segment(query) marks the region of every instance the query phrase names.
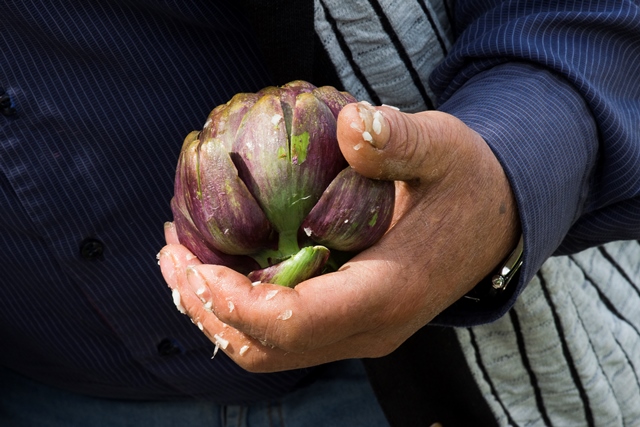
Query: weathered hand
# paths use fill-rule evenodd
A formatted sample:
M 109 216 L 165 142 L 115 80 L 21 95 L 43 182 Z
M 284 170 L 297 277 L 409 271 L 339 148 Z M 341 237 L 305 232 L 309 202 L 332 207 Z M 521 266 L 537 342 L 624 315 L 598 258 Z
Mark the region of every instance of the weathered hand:
M 265 372 L 303 367 L 346 358 L 382 356 L 392 351 L 421 327 L 467 292 L 502 260 L 515 245 L 519 234 L 519 219 L 509 184 L 498 161 L 481 137 L 453 116 L 433 111 L 409 115 L 388 107 L 372 107 L 365 103 L 347 105 L 338 118 L 338 135 L 341 148 L 347 160 L 359 172 L 369 177 L 398 181 L 393 227 L 377 244 L 358 255 L 336 272 L 311 279 L 291 289 L 269 284 L 252 285 L 246 277 L 225 267 L 201 264 L 188 250 L 179 244 L 173 227 L 167 226 L 167 246 L 161 251 L 160 262 L 163 274 L 170 287 L 179 291 L 181 306 L 206 335 L 241 366 L 250 371 Z

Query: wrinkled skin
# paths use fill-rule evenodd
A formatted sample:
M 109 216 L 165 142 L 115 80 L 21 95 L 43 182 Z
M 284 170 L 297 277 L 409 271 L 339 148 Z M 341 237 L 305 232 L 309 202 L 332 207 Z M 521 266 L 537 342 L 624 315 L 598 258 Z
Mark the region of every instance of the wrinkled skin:
M 381 240 L 346 263 L 339 271 L 308 280 L 291 289 L 267 284 L 253 286 L 246 277 L 228 268 L 201 264 L 178 242 L 171 223 L 166 228 L 167 245 L 160 253 L 161 270 L 169 286 L 179 291 L 188 316 L 203 325 L 205 334 L 215 343 L 215 334 L 229 341 L 224 352 L 248 371 L 265 372 L 304 367 L 347 358 L 376 357 L 388 354 L 435 316 L 466 293 L 501 261 L 515 245 L 520 234 L 518 214 L 509 184 L 499 163 L 482 138 L 457 119 L 444 113 L 432 111 L 409 115 L 384 107 L 375 107 L 384 114 L 383 131 L 374 135 L 373 144 L 363 144 L 362 130 L 371 129 L 373 111 L 360 104 L 350 104 L 341 111 L 338 122 L 338 135 L 341 149 L 346 159 L 359 172 L 368 177 L 398 180 L 393 227 Z M 213 303 L 209 312 L 203 301 Z

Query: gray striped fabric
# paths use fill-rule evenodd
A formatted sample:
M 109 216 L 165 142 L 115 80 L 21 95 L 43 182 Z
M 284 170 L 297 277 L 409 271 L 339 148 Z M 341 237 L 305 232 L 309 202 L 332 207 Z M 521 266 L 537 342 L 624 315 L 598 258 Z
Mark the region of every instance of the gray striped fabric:
M 345 2 L 338 0 L 315 0 L 315 28 L 329 54 L 346 89 L 359 99 L 364 99 L 377 104 L 391 104 L 409 113 L 434 108 L 435 97 L 428 84 L 428 78 L 435 65 L 442 60 L 451 44 L 452 35 L 443 3 L 423 1 L 373 1 L 361 0 Z
M 637 241 L 613 242 L 572 255 L 548 259 L 508 313 L 493 323 L 469 328 L 456 328 L 467 362 L 483 394 L 501 425 L 536 426 L 640 426 L 640 245 Z M 452 30 L 447 18 L 447 9 L 442 2 L 352 1 L 316 0 L 316 29 L 329 53 L 347 90 L 373 102 L 393 104 L 408 112 L 423 110 L 435 104 L 435 97 L 427 84 L 427 77 L 451 47 Z M 534 128 L 540 138 L 552 134 L 551 140 L 565 140 L 581 132 L 579 123 L 568 123 L 553 129 L 538 128 L 536 124 L 542 119 L 538 111 L 530 108 L 546 85 L 559 83 L 556 77 L 528 65 L 506 69 L 506 73 L 481 82 L 484 87 L 499 89 L 510 79 L 522 81 L 519 97 L 504 99 L 499 90 L 482 92 L 488 108 L 495 108 L 495 114 L 507 116 L 504 108 L 519 116 L 525 133 Z M 584 100 L 562 83 L 563 101 L 547 105 L 547 113 L 560 117 L 567 111 L 584 110 Z M 514 137 L 508 127 L 490 129 L 488 125 L 478 125 L 486 133 L 513 145 Z M 515 145 L 511 151 L 524 158 L 515 163 L 525 168 L 537 160 Z M 485 114 L 472 108 L 471 122 L 486 122 Z M 625 182 L 610 188 L 638 188 L 627 176 Z M 607 213 L 609 227 L 614 227 L 621 216 Z M 560 147 L 551 147 L 548 156 L 565 156 Z M 587 158 L 587 152 L 575 152 L 572 158 Z M 462 97 L 473 106 L 480 104 L 477 99 Z M 550 209 L 541 198 L 535 203 Z M 621 233 L 632 232 L 622 224 Z M 640 149 L 629 144 L 626 149 Z M 633 153 L 623 158 L 635 158 Z M 470 75 L 479 70 L 471 68 Z
M 457 333 L 469 365 L 475 378 L 501 425 L 558 426 L 640 426 L 640 277 L 640 244 L 636 241 L 612 242 L 571 256 L 554 257 L 548 260 L 506 316 L 491 324 L 469 328 L 458 328 Z

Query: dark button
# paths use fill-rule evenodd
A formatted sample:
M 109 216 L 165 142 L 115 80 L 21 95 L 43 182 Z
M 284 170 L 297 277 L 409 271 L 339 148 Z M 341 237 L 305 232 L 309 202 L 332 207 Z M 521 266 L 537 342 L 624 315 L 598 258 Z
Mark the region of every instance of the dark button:
M 0 93 L 0 107 L 5 108 L 11 106 L 11 99 L 9 95 L 5 93 Z
M 99 260 L 103 258 L 104 250 L 104 245 L 101 241 L 94 238 L 86 238 L 81 242 L 80 247 L 80 253 L 83 258 L 90 261 Z
M 162 340 L 157 344 L 157 349 L 158 353 L 162 356 L 168 356 L 175 355 L 181 353 L 181 350 L 176 340 L 171 338 L 166 338 Z
M 12 102 L 9 94 L 7 94 L 3 88 L 0 88 L 0 114 L 7 116 L 11 116 L 16 114 L 16 109 L 12 106 Z

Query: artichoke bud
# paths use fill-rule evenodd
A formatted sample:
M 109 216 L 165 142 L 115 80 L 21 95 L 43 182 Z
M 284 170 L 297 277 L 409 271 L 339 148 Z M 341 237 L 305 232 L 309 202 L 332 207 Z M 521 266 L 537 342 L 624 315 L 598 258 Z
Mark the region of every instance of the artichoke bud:
M 351 95 L 329 87 L 318 88 L 307 82 L 295 81 L 280 87 L 268 87 L 254 94 L 237 94 L 228 102 L 217 107 L 210 113 L 202 130 L 190 133 L 184 141 L 178 162 L 171 204 L 179 240 L 205 263 L 225 265 L 245 274 L 250 271 L 252 279 L 292 286 L 322 272 L 328 262 L 334 269 L 343 263 L 338 252 L 362 250 L 377 241 L 389 226 L 394 202 L 392 182 L 375 181 L 362 177 L 348 167 L 337 142 L 337 115 L 345 104 L 356 101 Z M 336 250 L 336 256 L 330 255 L 331 248 Z M 308 232 L 301 239 L 302 231 Z
M 347 167 L 339 173 L 326 189 L 320 199 L 303 222 L 301 227 L 305 234 L 314 241 L 331 248 L 343 251 L 360 251 L 370 246 L 378 240 L 388 229 L 392 219 L 395 193 L 394 182 L 369 179 L 359 174 L 352 167 Z
M 294 287 L 301 282 L 315 276 L 319 275 L 327 262 L 330 252 L 326 247 L 320 246 L 310 246 L 303 248 L 291 257 L 279 263 L 260 270 L 250 272 L 247 277 L 253 282 L 271 283 L 289 287 Z

